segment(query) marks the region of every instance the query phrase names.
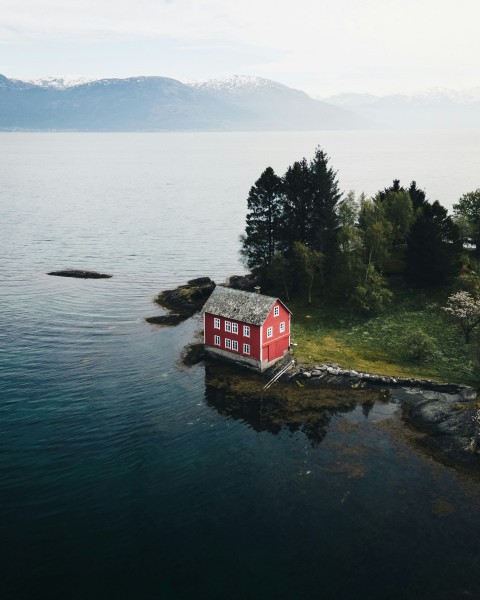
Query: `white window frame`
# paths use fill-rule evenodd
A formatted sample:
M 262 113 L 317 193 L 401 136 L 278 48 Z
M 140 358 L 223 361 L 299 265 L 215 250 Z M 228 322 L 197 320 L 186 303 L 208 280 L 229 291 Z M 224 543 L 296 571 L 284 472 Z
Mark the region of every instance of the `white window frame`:
M 233 351 L 237 351 L 238 353 L 238 341 L 236 340 L 232 340 L 232 349 Z
M 231 349 L 231 340 L 229 338 L 225 338 L 225 348 L 227 349 Z
M 225 321 L 224 328 L 226 332 L 231 332 L 231 322 L 229 321 Z
M 248 325 L 244 325 L 243 328 L 243 333 L 244 337 L 250 337 L 250 326 Z
M 238 323 L 232 322 L 232 333 L 234 334 L 238 334 Z
M 250 349 L 250 344 L 246 343 L 244 343 L 243 346 L 243 353 L 249 355 L 250 355 L 251 347 Z
M 215 335 L 214 338 L 214 345 L 216 346 L 220 346 L 221 344 L 221 339 L 219 335 Z
M 216 329 L 220 329 L 221 327 L 221 323 L 220 318 L 216 317 L 214 319 L 214 328 Z
M 284 333 L 285 331 L 285 324 L 286 326 L 285 322 L 281 322 L 279 328 L 280 333 Z
M 274 308 L 274 317 L 278 317 L 280 313 L 280 310 L 278 305 L 277 304 Z
M 273 327 L 269 327 L 267 328 L 266 337 L 269 338 L 273 337 Z

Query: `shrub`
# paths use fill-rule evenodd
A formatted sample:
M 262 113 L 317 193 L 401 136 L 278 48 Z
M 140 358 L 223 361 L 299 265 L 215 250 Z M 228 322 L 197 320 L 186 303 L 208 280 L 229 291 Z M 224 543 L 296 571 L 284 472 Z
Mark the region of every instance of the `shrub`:
M 434 339 L 427 334 L 420 328 L 416 328 L 408 333 L 402 340 L 402 344 L 406 357 L 411 360 L 421 362 L 433 358 L 438 355 L 438 350 Z

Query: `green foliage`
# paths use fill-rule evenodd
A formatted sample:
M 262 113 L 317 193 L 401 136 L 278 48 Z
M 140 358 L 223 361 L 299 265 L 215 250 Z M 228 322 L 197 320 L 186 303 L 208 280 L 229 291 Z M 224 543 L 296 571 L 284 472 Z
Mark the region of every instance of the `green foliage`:
M 328 264 L 332 264 L 337 251 L 339 221 L 336 209 L 337 205 L 341 198 L 342 194 L 339 189 L 336 172 L 329 165 L 329 158 L 325 152 L 318 147 L 313 158 L 309 164 L 309 188 L 312 200 L 312 227 L 313 237 L 310 244 L 313 248 L 324 255 Z
M 466 241 L 473 244 L 476 250 L 476 255 L 480 257 L 480 187 L 474 191 L 465 194 L 460 198 L 458 203 L 453 205 L 453 211 L 456 218 L 461 222 L 463 231 L 466 236 Z
M 281 248 L 288 256 L 293 252 L 293 244 L 297 241 L 304 244 L 311 242 L 313 236 L 311 215 L 312 209 L 312 199 L 309 188 L 309 168 L 305 157 L 302 161 L 298 161 L 288 168 L 282 179 L 282 206 L 281 237 L 280 244 Z
M 403 349 L 406 358 L 414 361 L 423 362 L 432 358 L 438 354 L 438 350 L 434 339 L 426 333 L 423 329 L 418 327 L 419 328 L 414 328 L 405 334 L 402 339 Z
M 371 199 L 364 199 L 361 201 L 359 215 L 359 227 L 362 237 L 364 253 L 364 260 L 367 265 L 373 263 L 381 269 L 388 255 L 392 240 L 392 225 L 385 217 L 383 205 L 379 202 Z
M 387 283 L 380 273 L 377 272 L 371 263 L 367 268 L 366 274 L 363 282 L 355 287 L 350 297 L 350 303 L 353 311 L 362 314 L 372 314 L 380 312 L 391 300 L 393 296 L 392 292 L 388 288 Z
M 295 317 L 292 322 L 293 339 L 296 344 L 295 354 L 298 360 L 312 363 L 319 362 L 336 363 L 360 371 L 409 377 L 425 378 L 480 386 L 480 369 L 475 360 L 475 338 L 468 346 L 453 324 L 446 322 L 439 305 L 444 303 L 444 297 L 429 293 L 423 296 L 423 303 L 419 301 L 419 296 L 410 290 L 396 287 L 392 302 L 376 315 L 365 315 L 353 314 L 346 305 L 324 302 L 308 304 L 289 303 Z M 420 329 L 433 340 L 432 356 L 417 360 L 409 353 L 406 340 L 415 336 L 415 331 Z
M 413 209 L 415 213 L 420 209 L 421 210 L 427 203 L 425 191 L 418 188 L 416 182 L 412 181 L 408 190 L 412 203 Z
M 295 283 L 295 270 L 291 260 L 287 259 L 281 252 L 276 252 L 273 257 L 270 267 L 266 275 L 266 282 L 267 287 L 277 291 L 277 293 L 284 295 L 287 301 L 290 301 L 290 292 L 293 288 Z
M 436 201 L 432 204 L 427 203 L 411 227 L 407 240 L 406 263 L 406 274 L 409 281 L 422 287 L 442 285 L 449 282 L 460 272 L 463 248 L 459 230 L 445 208 Z
M 280 203 L 281 181 L 275 174 L 272 168 L 268 167 L 262 174 L 250 191 L 247 203 L 248 209 L 245 233 L 241 238 L 241 254 L 247 266 L 251 269 L 265 269 L 271 262 L 278 243 L 278 227 L 280 215 Z
M 391 191 L 387 193 L 383 202 L 383 208 L 385 217 L 392 227 L 392 238 L 393 244 L 397 245 L 403 243 L 407 236 L 414 219 L 413 205 L 408 191 L 402 190 L 395 192 Z
M 462 272 L 455 280 L 454 285 L 455 291 L 460 291 L 464 290 L 474 297 L 480 297 L 480 277 L 474 272 Z
M 322 269 L 324 257 L 321 253 L 299 242 L 295 242 L 293 252 L 293 261 L 296 268 L 297 277 L 300 277 L 301 280 L 305 279 L 307 281 L 308 297 L 308 302 L 311 303 L 312 299 L 312 289 L 315 276 L 322 273 Z
M 245 233 L 241 238 L 241 254 L 246 265 L 265 280 L 269 278 L 268 272 L 276 252 L 282 252 L 288 260 L 293 260 L 294 248 L 297 242 L 325 256 L 328 272 L 332 271 L 338 249 L 338 233 L 339 225 L 336 207 L 341 197 L 335 171 L 328 165 L 329 157 L 318 147 L 313 158 L 309 163 L 305 158 L 288 168 L 283 178 L 277 177 L 271 168 L 267 168 L 249 192 Z

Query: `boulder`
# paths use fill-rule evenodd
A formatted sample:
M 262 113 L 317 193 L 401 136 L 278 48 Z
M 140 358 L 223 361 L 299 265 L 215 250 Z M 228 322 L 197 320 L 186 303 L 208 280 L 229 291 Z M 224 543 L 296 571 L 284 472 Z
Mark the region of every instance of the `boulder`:
M 210 278 L 206 277 L 192 280 L 185 285 L 180 286 L 173 290 L 166 290 L 160 293 L 155 300 L 157 304 L 174 312 L 187 317 L 191 316 L 203 308 L 206 301 L 209 297 L 216 285 Z
M 188 318 L 184 315 L 182 315 L 173 313 L 169 313 L 171 314 L 149 317 L 145 319 L 148 323 L 153 324 L 169 326 L 175 326 Z
M 250 274 L 246 275 L 234 275 L 228 278 L 227 282 L 227 286 L 236 289 L 244 291 L 254 291 L 256 280 L 254 276 Z

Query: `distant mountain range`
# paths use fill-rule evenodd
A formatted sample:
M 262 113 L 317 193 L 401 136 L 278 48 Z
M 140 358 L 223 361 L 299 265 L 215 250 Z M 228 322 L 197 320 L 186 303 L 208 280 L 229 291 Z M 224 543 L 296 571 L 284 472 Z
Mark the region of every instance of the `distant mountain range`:
M 364 119 L 345 109 L 313 99 L 305 93 L 265 79 L 242 77 L 199 83 L 185 83 L 165 77 L 140 77 L 76 82 L 63 79 L 49 79 L 33 82 L 14 80 L 0 75 L 0 130 L 62 130 L 85 131 L 197 131 L 355 129 L 369 126 Z
M 445 90 L 437 89 L 415 95 L 390 95 L 381 97 L 368 94 L 341 94 L 324 98 L 324 102 L 349 110 L 367 120 L 374 121 L 380 128 L 407 128 L 411 129 L 424 128 L 428 129 L 463 128 L 480 128 L 480 86 L 464 91 Z
M 384 128 L 480 128 L 480 87 L 463 93 L 437 90 L 431 93 L 414 96 L 396 95 L 381 97 L 365 94 L 343 94 L 321 99 L 315 99 L 300 91 L 270 80 L 252 77 L 238 76 L 226 79 L 187 83 L 164 77 L 135 77 L 123 79 L 81 80 L 70 80 L 62 78 L 48 78 L 36 81 L 21 81 L 0 75 L 0 130 L 67 131 L 234 131 L 371 129 Z

